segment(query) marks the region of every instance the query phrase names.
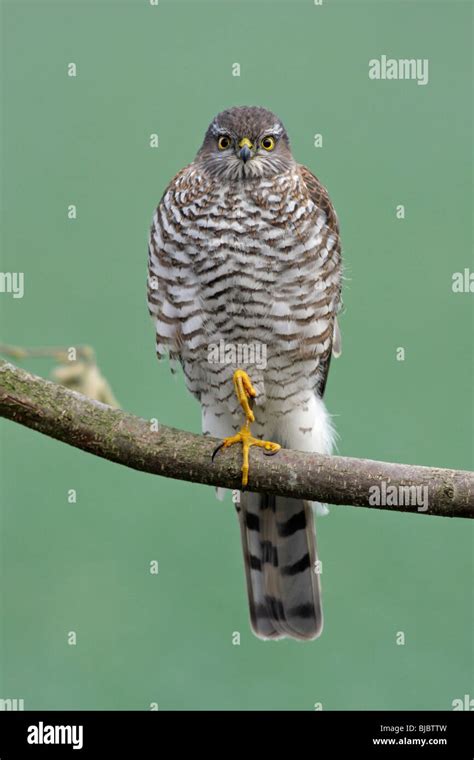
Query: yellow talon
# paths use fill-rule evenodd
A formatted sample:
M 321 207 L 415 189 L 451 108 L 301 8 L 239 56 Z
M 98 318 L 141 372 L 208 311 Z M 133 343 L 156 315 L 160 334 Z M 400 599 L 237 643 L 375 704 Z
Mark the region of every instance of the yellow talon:
M 256 391 L 253 386 L 247 373 L 242 370 L 236 370 L 234 374 L 233 379 L 236 394 L 246 416 L 246 421 L 239 432 L 235 435 L 224 438 L 222 442 L 216 449 L 213 454 L 213 460 L 216 453 L 222 448 L 226 448 L 237 443 L 242 443 L 243 456 L 242 473 L 242 486 L 248 485 L 249 461 L 249 451 L 251 446 L 257 446 L 263 448 L 268 452 L 272 454 L 276 453 L 281 447 L 279 444 L 268 441 L 260 440 L 252 435 L 250 429 L 250 424 L 255 418 L 249 404 L 249 397 L 256 397 Z
M 233 378 L 234 386 L 237 397 L 244 411 L 248 422 L 253 422 L 255 418 L 249 404 L 248 397 L 256 397 L 256 391 L 253 386 L 247 373 L 242 370 L 235 370 Z

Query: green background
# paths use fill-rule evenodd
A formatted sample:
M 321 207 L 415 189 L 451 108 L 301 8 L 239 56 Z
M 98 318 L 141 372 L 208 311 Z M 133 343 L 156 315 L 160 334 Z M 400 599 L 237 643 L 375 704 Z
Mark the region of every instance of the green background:
M 343 355 L 332 367 L 326 398 L 340 434 L 339 454 L 464 469 L 472 468 L 472 294 L 451 292 L 452 274 L 472 265 L 472 170 L 470 68 L 471 5 L 457 2 L 328 2 L 319 7 L 310 0 L 223 2 L 161 0 L 156 8 L 147 2 L 50 2 L 3 2 L 2 123 L 2 271 L 25 272 L 24 299 L 1 293 L 2 341 L 24 346 L 93 345 L 101 367 L 125 410 L 177 427 L 199 431 L 199 405 L 155 358 L 153 329 L 145 304 L 146 238 L 153 210 L 171 176 L 194 157 L 213 114 L 234 104 L 260 104 L 275 110 L 287 125 L 296 158 L 310 166 L 329 189 L 341 222 L 345 263 Z M 260 642 L 249 630 L 238 524 L 229 498 L 219 504 L 210 488 L 141 474 L 98 459 L 5 421 L 1 433 L 2 486 L 1 537 L 2 622 L 0 698 L 24 698 L 26 709 L 147 709 L 153 701 L 162 709 L 313 709 L 317 701 L 326 709 L 451 709 L 452 700 L 472 691 L 473 660 L 472 531 L 468 521 L 333 506 L 329 517 L 318 520 L 326 628 L 318 642 Z M 368 60 L 381 56 L 429 58 L 429 82 L 368 80 Z M 32 358 L 21 365 L 47 377 L 52 362 Z M 77 204 L 78 219 L 67 220 L 67 205 Z M 149 148 L 149 134 L 159 133 L 159 149 Z M 77 78 L 66 76 L 69 62 L 77 64 Z M 406 206 L 405 220 L 395 218 L 397 204 Z M 323 148 L 314 148 L 314 133 L 323 133 Z M 67 491 L 77 489 L 77 504 L 68 504 Z M 150 575 L 149 562 L 159 560 L 159 575 Z M 406 361 L 396 361 L 396 347 L 405 347 Z M 67 632 L 77 633 L 77 646 L 68 646 Z M 232 646 L 232 632 L 241 632 L 241 646 Z M 241 78 L 231 76 L 234 62 L 241 63 Z M 395 644 L 398 631 L 406 633 L 405 646 Z

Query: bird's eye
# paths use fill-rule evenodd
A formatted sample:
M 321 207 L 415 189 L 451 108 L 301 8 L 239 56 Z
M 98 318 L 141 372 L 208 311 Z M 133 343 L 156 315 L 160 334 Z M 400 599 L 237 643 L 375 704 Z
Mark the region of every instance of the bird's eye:
M 218 142 L 218 146 L 219 150 L 223 150 L 227 149 L 230 145 L 231 141 L 229 137 L 225 135 L 223 135 L 219 138 Z
M 272 136 L 267 136 L 261 139 L 261 145 L 266 151 L 270 151 L 274 149 L 275 145 L 275 140 Z

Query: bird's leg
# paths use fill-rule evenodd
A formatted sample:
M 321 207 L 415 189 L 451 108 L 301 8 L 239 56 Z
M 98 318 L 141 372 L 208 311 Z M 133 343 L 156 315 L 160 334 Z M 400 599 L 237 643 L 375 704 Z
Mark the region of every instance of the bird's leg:
M 281 447 L 279 444 L 255 438 L 251 433 L 250 429 L 250 425 L 255 419 L 254 415 L 250 407 L 249 398 L 256 397 L 256 392 L 247 373 L 243 370 L 235 370 L 233 377 L 234 387 L 238 399 L 246 416 L 246 420 L 240 431 L 236 434 L 232 436 L 224 438 L 212 454 L 212 460 L 219 450 L 230 446 L 237 443 L 241 443 L 243 451 L 242 478 L 242 486 L 248 485 L 249 460 L 249 450 L 251 446 L 258 446 L 265 449 L 265 453 L 272 454 L 276 453 Z

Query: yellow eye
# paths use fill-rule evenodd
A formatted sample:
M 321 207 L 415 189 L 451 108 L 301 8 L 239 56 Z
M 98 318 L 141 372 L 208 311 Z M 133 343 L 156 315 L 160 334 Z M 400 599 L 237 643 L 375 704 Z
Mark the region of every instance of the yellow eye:
M 261 145 L 265 150 L 270 151 L 274 149 L 275 145 L 275 140 L 272 136 L 267 136 L 261 139 Z
M 225 135 L 224 135 L 219 138 L 218 142 L 218 146 L 219 150 L 223 150 L 227 149 L 230 145 L 231 141 L 229 137 Z

